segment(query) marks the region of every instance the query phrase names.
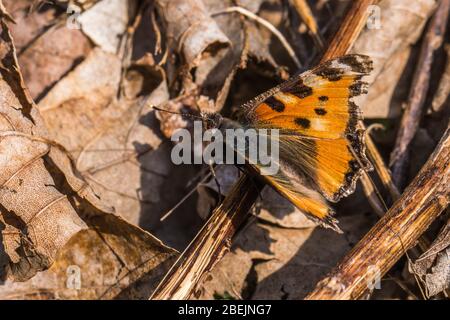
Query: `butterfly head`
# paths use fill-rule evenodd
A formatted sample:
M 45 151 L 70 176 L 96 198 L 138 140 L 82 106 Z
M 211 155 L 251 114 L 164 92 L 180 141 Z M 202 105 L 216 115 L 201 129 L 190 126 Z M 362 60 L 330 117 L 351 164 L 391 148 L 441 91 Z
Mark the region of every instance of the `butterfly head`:
M 177 112 L 169 110 L 167 110 L 154 106 L 152 108 L 157 111 L 180 115 L 184 118 L 190 119 L 194 121 L 196 120 L 202 122 L 203 128 L 205 130 L 217 128 L 219 128 L 222 124 L 224 118 L 218 113 L 209 113 L 201 112 L 200 115 L 197 115 L 189 113 Z
M 223 117 L 218 113 L 201 113 L 200 117 L 201 116 L 203 123 L 204 130 L 206 130 L 218 128 L 220 127 L 223 121 Z

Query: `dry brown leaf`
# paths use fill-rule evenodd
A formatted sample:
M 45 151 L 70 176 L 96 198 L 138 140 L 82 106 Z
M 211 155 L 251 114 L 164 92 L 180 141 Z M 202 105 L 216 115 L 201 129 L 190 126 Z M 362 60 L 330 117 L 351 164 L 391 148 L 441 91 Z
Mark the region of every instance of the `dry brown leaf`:
M 55 262 L 49 270 L 40 273 L 26 282 L 20 283 L 6 282 L 0 289 L 0 299 L 112 299 L 116 298 L 127 299 L 146 299 L 167 270 L 174 261 L 175 252 L 167 248 L 158 240 L 149 234 L 136 227 L 129 224 L 119 218 L 109 215 L 102 215 L 89 220 L 90 228 L 80 232 L 70 239 L 60 252 Z
M 143 87 L 149 96 L 135 100 L 119 100 L 115 98 L 119 87 L 122 64 L 116 56 L 96 48 L 82 63 L 58 83 L 44 98 L 39 105 L 41 112 L 50 132 L 74 157 L 78 168 L 88 180 L 101 199 L 111 205 L 130 222 L 139 225 L 141 212 L 150 211 L 140 206 L 150 207 L 160 201 L 160 188 L 170 170 L 167 147 L 159 148 L 163 142 L 157 130 L 158 125 L 150 106 L 160 104 L 168 99 L 167 87 L 162 74 L 153 68 L 148 71 L 146 81 L 153 81 L 148 89 L 142 84 L 139 71 L 144 67 L 138 65 L 128 73 L 125 85 L 125 94 L 130 97 L 141 92 Z M 126 181 L 122 180 L 126 176 Z
M 278 226 L 286 228 L 296 228 L 294 229 L 311 228 L 317 226 L 317 224 L 308 218 L 297 208 L 271 188 L 270 187 L 266 187 L 261 194 L 261 200 L 256 205 L 259 209 L 256 214 L 258 218 Z
M 226 35 L 224 34 L 215 21 L 211 18 L 203 1 L 199 0 L 191 0 L 187 1 L 179 0 L 174 1 L 166 0 L 157 0 L 156 5 L 164 24 L 166 36 L 168 42 L 167 46 L 173 48 L 177 48 L 190 69 L 199 66 L 203 59 L 207 59 L 209 56 L 218 54 L 231 45 L 230 41 Z
M 50 150 L 49 144 L 35 136 L 37 114 L 32 102 L 23 88 L 23 82 L 18 68 L 15 52 L 7 25 L 1 20 L 1 38 L 0 55 L 1 59 L 0 70 L 1 75 L 0 86 L 0 162 L 2 163 L 0 173 L 0 225 L 2 230 L 1 271 L 2 277 L 11 277 L 16 280 L 25 280 L 31 277 L 38 271 L 48 268 L 52 263 L 57 251 L 73 235 L 86 227 L 85 223 L 79 218 L 66 196 L 54 187 L 53 178 L 47 169 L 43 157 L 47 156 Z
M 31 94 L 34 99 L 39 100 L 47 90 L 49 90 L 55 83 L 89 53 L 92 47 L 88 39 L 78 30 L 70 30 L 63 26 L 50 29 L 25 50 L 19 57 L 19 63 L 25 71 L 23 75 Z
M 428 250 L 421 255 L 414 263 L 410 263 L 409 266 L 410 272 L 415 273 L 425 286 L 427 298 L 438 294 L 446 289 L 450 288 L 450 219 L 443 228 Z
M 94 48 L 88 57 L 64 77 L 44 96 L 39 105 L 43 118 L 55 140 L 62 144 L 68 150 L 75 160 L 75 164 L 100 198 L 129 222 L 155 232 L 165 228 L 159 221 L 160 217 L 184 195 L 173 191 L 184 187 L 189 173 L 176 175 L 176 181 L 169 181 L 174 167 L 169 158 L 171 142 L 163 139 L 160 133 L 159 125 L 150 106 L 163 104 L 169 97 L 164 71 L 155 62 L 156 58 L 150 52 L 140 56 L 139 60 L 123 64 L 120 58 L 99 48 Z M 173 236 L 172 245 L 184 245 L 190 233 L 180 236 Z M 172 192 L 163 192 L 168 186 Z M 165 240 L 171 237 L 166 235 Z
M 23 281 L 50 267 L 56 259 L 58 263 L 53 267 L 63 274 L 68 270 L 59 269 L 83 257 L 89 258 L 101 265 L 113 267 L 117 270 L 108 275 L 109 287 L 104 287 L 94 292 L 97 296 L 105 295 L 114 296 L 121 293 L 125 288 L 132 294 L 139 294 L 140 290 L 150 290 L 169 266 L 169 260 L 175 252 L 147 233 L 116 216 L 98 198 L 75 168 L 74 164 L 63 147 L 50 139 L 34 103 L 25 89 L 18 65 L 12 40 L 7 25 L 1 20 L 0 70 L 0 163 L 0 215 L 1 237 L 0 258 L 2 279 L 8 277 L 15 281 Z M 103 247 L 110 251 L 118 261 L 95 255 L 91 248 L 74 249 L 71 245 L 77 246 L 84 241 L 98 243 L 99 239 L 104 242 Z M 68 241 L 70 242 L 68 256 L 56 256 Z M 14 284 L 2 285 L 0 292 L 9 293 Z M 61 287 L 61 283 L 48 282 L 57 292 Z M 89 287 L 85 296 L 92 296 Z M 86 261 L 82 261 L 85 268 L 90 266 Z M 28 287 L 31 296 L 34 288 Z
M 408 60 L 410 47 L 417 41 L 420 36 L 426 22 L 435 7 L 436 0 L 422 0 L 413 2 L 406 0 L 383 0 L 379 3 L 380 11 L 380 29 L 374 28 L 364 30 L 356 41 L 351 52 L 368 55 L 372 58 L 374 65 L 374 70 L 366 80 L 372 85 L 368 95 L 360 99 L 364 115 L 367 118 L 379 118 L 394 117 L 399 114 L 401 104 L 397 103 L 395 111 L 391 107 L 391 101 L 396 89 L 396 85 L 402 74 Z
M 30 11 L 30 7 L 34 1 L 23 1 L 17 1 L 7 2 L 7 7 L 9 7 L 17 23 L 12 26 L 11 30 L 18 52 L 19 63 L 22 69 L 23 76 L 32 97 L 37 100 L 42 96 L 43 92 L 47 90 L 85 56 L 91 49 L 90 41 L 84 36 L 80 30 L 66 28 L 65 24 L 54 24 L 58 21 L 60 12 L 53 6 L 43 11 L 34 10 Z
M 55 7 L 50 8 L 44 12 L 39 12 L 36 10 L 32 10 L 34 0 L 17 0 L 15 1 L 4 1 L 5 8 L 11 15 L 16 23 L 9 25 L 11 32 L 14 36 L 16 50 L 19 54 L 35 39 L 36 39 L 46 31 L 44 30 L 53 24 L 58 14 Z
M 255 21 L 247 19 L 245 25 L 248 36 L 248 55 L 261 66 L 259 71 L 270 77 L 276 77 L 286 80 L 289 76 L 285 67 L 281 67 L 274 57 L 275 54 L 278 58 L 286 54 L 286 49 L 281 46 L 279 41 L 270 30 Z M 283 7 L 278 4 L 262 0 L 254 1 L 240 0 L 240 5 L 268 22 L 278 29 L 283 28 Z M 288 41 L 293 45 L 295 45 L 295 41 Z M 289 61 L 293 59 L 289 58 Z
M 130 18 L 133 16 L 136 9 L 137 1 L 121 0 L 103 0 L 98 2 L 79 16 L 77 20 L 81 25 L 81 29 L 94 43 L 105 51 L 111 53 L 117 53 L 124 35 L 127 29 Z
M 201 299 L 210 299 L 214 298 L 218 295 L 224 297 L 227 293 L 232 297 L 236 299 L 242 299 L 246 297 L 247 279 L 254 263 L 251 256 L 246 252 L 238 248 L 237 248 L 225 256 L 214 268 L 214 271 L 210 274 L 206 275 L 203 285 L 195 294 L 194 298 Z M 239 268 L 236 269 L 228 267 L 231 265 L 235 266 L 239 265 Z
M 246 59 L 246 35 L 244 31 L 243 22 L 238 14 L 220 14 L 212 18 L 211 14 L 217 13 L 231 5 L 232 1 L 208 1 L 204 0 L 174 1 L 159 0 L 155 2 L 163 23 L 167 47 L 176 49 L 180 59 L 181 85 L 181 96 L 162 108 L 179 112 L 184 105 L 195 110 L 200 110 L 204 112 L 217 112 L 221 110 L 227 97 L 231 82 L 238 68 L 244 66 Z M 179 116 L 160 114 L 163 133 L 168 137 L 178 128 L 186 126 Z M 169 83 L 176 79 L 180 74 L 168 71 Z M 168 126 L 171 130 L 167 130 Z
M 254 23 L 250 22 L 246 22 L 246 26 L 248 34 L 252 36 L 249 37 L 249 56 L 254 58 L 258 63 L 266 62 L 275 69 L 278 69 L 279 67 L 269 50 L 270 41 L 270 37 L 267 37 L 267 33 L 262 33 Z

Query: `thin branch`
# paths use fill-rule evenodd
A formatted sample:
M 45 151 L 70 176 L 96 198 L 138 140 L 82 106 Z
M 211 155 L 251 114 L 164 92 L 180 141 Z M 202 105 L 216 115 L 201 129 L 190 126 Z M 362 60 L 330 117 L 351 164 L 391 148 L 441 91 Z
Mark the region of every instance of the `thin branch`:
M 306 0 L 292 0 L 294 7 L 304 23 L 307 27 L 312 35 L 313 38 L 320 51 L 322 51 L 324 47 L 324 40 L 319 30 L 318 25 L 309 5 Z
M 369 158 L 374 165 L 377 173 L 381 181 L 386 189 L 388 190 L 393 201 L 397 200 L 400 196 L 400 193 L 393 181 L 389 169 L 385 166 L 384 162 L 375 145 L 368 133 L 366 136 L 366 144 Z
M 8 13 L 1 0 L 0 1 L 0 19 L 5 18 L 6 20 L 7 21 L 11 23 L 16 24 L 16 23 L 12 16 Z
M 365 25 L 369 14 L 368 7 L 379 2 L 379 0 L 360 0 L 358 1 L 353 1 L 351 6 L 344 19 L 339 30 L 333 38 L 321 60 L 323 62 L 345 54 L 349 52 L 352 47 L 348 45 L 354 43 Z
M 373 210 L 377 215 L 377 216 L 382 217 L 385 213 L 387 209 L 385 207 L 383 203 L 384 202 L 381 202 L 379 194 L 373 183 L 368 175 L 368 173 L 364 172 L 362 178 L 361 176 L 361 181 L 363 188 L 363 190 L 369 203 Z
M 446 61 L 447 59 L 445 70 L 440 81 L 438 88 L 432 102 L 431 110 L 435 113 L 438 113 L 443 111 L 446 105 L 447 100 L 450 95 L 450 44 L 445 44 L 446 57 Z

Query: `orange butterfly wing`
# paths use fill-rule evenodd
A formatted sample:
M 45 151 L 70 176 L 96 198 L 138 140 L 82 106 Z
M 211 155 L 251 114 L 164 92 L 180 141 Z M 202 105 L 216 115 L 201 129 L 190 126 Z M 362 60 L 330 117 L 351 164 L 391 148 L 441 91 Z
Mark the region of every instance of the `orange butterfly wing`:
M 372 63 L 369 57 L 361 55 L 347 55 L 326 62 L 313 69 L 302 74 L 259 96 L 244 106 L 245 121 L 250 127 L 261 128 L 274 128 L 280 130 L 280 172 L 273 176 L 263 176 L 269 183 L 302 211 L 336 229 L 332 216 L 333 212 L 323 198 L 305 191 L 305 187 L 319 191 L 327 199 L 334 202 L 354 191 L 357 180 L 364 170 L 370 170 L 371 166 L 365 155 L 364 132 L 359 123 L 361 116 L 358 106 L 352 101 L 354 97 L 367 92 L 366 83 L 361 81 L 362 76 L 367 75 L 372 69 Z

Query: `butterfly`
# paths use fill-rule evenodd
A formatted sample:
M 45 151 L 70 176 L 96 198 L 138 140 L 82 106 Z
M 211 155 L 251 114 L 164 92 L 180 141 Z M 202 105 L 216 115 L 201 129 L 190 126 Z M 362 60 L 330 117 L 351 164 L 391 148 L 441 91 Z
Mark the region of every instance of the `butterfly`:
M 262 164 L 248 162 L 245 166 L 248 172 L 259 176 L 308 217 L 323 226 L 341 232 L 333 215 L 334 211 L 328 202 L 336 202 L 354 192 L 357 181 L 364 171 L 370 171 L 372 167 L 365 154 L 364 130 L 361 111 L 353 100 L 357 96 L 367 93 L 368 84 L 361 79 L 373 70 L 371 59 L 367 55 L 349 54 L 325 62 L 263 93 L 241 106 L 241 115 L 237 121 L 223 118 L 218 114 L 202 114 L 208 127 L 214 126 L 223 131 L 232 128 L 277 129 L 279 133 L 277 137 L 279 148 L 279 170 L 273 175 L 260 175 L 263 168 Z
M 279 129 L 279 160 L 280 168 L 276 174 L 261 176 L 266 182 L 315 222 L 339 232 L 337 220 L 333 218 L 334 212 L 327 201 L 336 202 L 354 192 L 357 181 L 364 171 L 370 171 L 372 167 L 365 154 L 364 128 L 361 124 L 362 116 L 360 109 L 353 100 L 354 97 L 367 93 L 368 84 L 360 79 L 373 71 L 372 60 L 367 55 L 349 54 L 327 61 L 312 69 L 290 79 L 276 87 L 261 94 L 241 107 L 243 112 L 238 122 L 242 127 L 261 129 Z M 251 171 L 258 173 L 262 168 L 257 164 L 247 165 Z M 229 127 L 229 120 L 224 119 L 219 127 Z

